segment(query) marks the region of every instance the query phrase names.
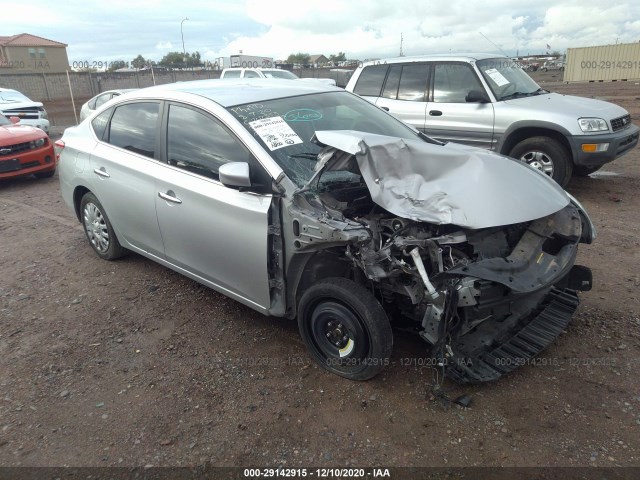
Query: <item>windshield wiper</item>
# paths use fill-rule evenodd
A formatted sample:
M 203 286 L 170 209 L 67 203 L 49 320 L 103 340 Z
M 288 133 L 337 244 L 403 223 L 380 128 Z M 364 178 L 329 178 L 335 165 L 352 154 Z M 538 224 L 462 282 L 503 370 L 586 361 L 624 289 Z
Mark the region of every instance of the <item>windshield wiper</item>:
M 515 98 L 519 98 L 529 96 L 536 94 L 536 92 L 515 92 L 508 95 L 501 97 L 501 100 L 505 100 Z
M 543 94 L 547 94 L 550 93 L 549 91 L 542 88 L 540 88 L 534 92 L 532 93 L 535 94 L 539 95 Z
M 291 158 L 301 158 L 313 160 L 317 160 L 318 153 L 306 152 L 300 152 L 302 153 L 293 154 L 289 154 L 288 157 Z

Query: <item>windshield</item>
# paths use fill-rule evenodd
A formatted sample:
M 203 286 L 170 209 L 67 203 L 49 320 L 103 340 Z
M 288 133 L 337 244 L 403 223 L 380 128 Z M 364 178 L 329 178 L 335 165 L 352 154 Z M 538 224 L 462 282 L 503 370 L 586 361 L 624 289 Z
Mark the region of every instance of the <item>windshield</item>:
M 272 78 L 293 79 L 298 79 L 298 77 L 294 74 L 288 71 L 284 70 L 280 70 L 276 69 L 277 70 L 262 70 L 262 73 L 268 78 Z
M 0 103 L 10 103 L 27 102 L 31 102 L 31 100 L 19 92 L 15 91 L 0 91 Z
M 540 88 L 535 81 L 514 62 L 506 58 L 494 58 L 490 59 L 480 60 L 475 63 L 498 101 L 541 94 L 548 92 Z
M 229 107 L 228 109 L 264 147 L 293 182 L 299 186 L 305 185 L 314 174 L 314 169 L 321 147 L 310 141 L 317 130 L 354 130 L 415 140 L 420 138 L 415 131 L 369 102 L 347 92 L 326 92 L 278 99 Z M 344 171 L 336 171 L 323 174 L 322 183 L 335 181 L 360 182 L 360 176 Z

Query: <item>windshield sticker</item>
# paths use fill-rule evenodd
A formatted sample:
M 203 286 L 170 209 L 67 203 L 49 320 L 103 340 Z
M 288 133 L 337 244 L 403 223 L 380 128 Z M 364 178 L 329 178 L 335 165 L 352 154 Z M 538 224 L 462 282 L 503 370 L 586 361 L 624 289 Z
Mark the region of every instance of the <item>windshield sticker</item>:
M 252 129 L 256 132 L 269 148 L 272 151 L 295 144 L 299 144 L 303 143 L 299 136 L 295 132 L 285 121 L 281 116 L 277 116 L 248 122 Z
M 236 117 L 246 125 L 255 120 L 273 117 L 279 113 L 263 105 L 263 104 L 258 103 L 254 104 L 250 104 L 231 108 L 230 110 L 234 113 Z
M 303 108 L 304 109 L 298 109 L 292 110 L 288 112 L 284 115 L 284 120 L 288 122 L 301 122 L 314 121 L 322 119 L 323 117 L 322 113 L 316 110 Z
M 485 72 L 493 81 L 498 87 L 506 85 L 510 83 L 497 69 L 492 68 L 492 69 L 485 70 Z

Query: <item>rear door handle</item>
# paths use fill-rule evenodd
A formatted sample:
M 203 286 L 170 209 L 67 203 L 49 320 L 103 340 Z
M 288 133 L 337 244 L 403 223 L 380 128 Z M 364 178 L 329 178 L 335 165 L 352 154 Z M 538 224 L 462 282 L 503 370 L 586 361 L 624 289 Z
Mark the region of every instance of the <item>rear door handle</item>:
M 432 116 L 442 116 L 442 111 L 436 110 L 431 110 L 430 112 L 429 110 L 429 115 Z
M 380 108 L 388 112 L 389 110 L 389 108 L 384 106 L 381 106 Z
M 170 202 L 178 204 L 180 204 L 183 202 L 178 198 L 176 197 L 174 191 L 170 190 L 165 193 L 161 192 L 158 192 L 158 196 L 163 199 Z
M 106 171 L 104 167 L 100 167 L 98 170 L 98 168 L 94 169 L 94 173 L 95 173 L 100 176 L 105 178 L 109 178 L 110 176 Z

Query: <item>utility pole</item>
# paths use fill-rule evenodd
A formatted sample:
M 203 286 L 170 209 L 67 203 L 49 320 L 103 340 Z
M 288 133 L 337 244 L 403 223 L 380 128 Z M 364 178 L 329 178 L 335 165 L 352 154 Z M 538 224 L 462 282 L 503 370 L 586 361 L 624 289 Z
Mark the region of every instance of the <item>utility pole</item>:
M 401 32 L 400 50 L 399 56 L 402 57 L 404 56 L 403 51 L 403 33 Z
M 183 31 L 183 22 L 190 19 L 187 18 L 189 17 L 185 17 L 181 22 L 181 35 L 183 50 L 183 61 L 185 64 L 186 66 L 186 53 L 184 40 Z

